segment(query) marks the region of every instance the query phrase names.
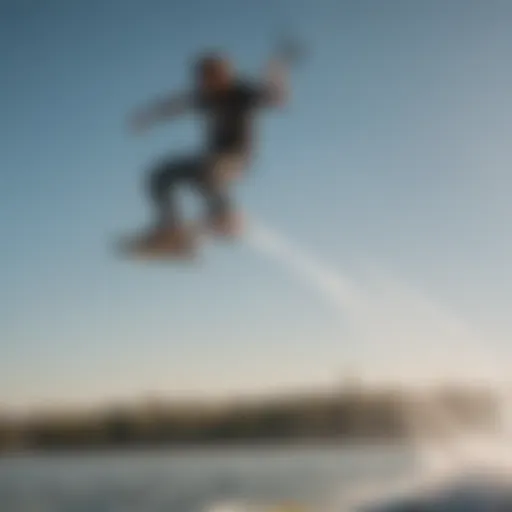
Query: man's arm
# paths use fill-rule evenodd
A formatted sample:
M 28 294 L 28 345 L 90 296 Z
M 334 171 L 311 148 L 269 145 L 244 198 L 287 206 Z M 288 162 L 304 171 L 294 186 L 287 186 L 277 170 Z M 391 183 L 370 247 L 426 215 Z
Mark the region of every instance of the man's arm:
M 130 127 L 136 132 L 141 132 L 146 130 L 156 123 L 164 120 L 168 120 L 185 114 L 193 108 L 193 99 L 191 94 L 187 93 L 180 93 L 158 100 L 147 106 L 137 111 L 130 117 L 129 122 Z
M 267 66 L 265 80 L 264 82 L 267 95 L 267 102 L 272 106 L 279 106 L 285 104 L 287 101 L 289 96 L 288 67 L 285 60 L 279 57 L 271 59 Z
M 275 55 L 267 65 L 265 80 L 265 85 L 269 103 L 273 106 L 281 105 L 287 102 L 289 95 L 289 86 L 288 77 L 290 68 L 300 59 L 301 50 L 297 45 L 290 40 L 282 41 Z

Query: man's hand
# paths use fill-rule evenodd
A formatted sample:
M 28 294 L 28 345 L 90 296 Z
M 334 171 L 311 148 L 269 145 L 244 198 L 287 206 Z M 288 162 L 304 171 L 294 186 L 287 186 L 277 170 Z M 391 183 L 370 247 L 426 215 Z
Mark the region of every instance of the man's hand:
M 281 40 L 278 44 L 275 54 L 275 58 L 283 64 L 287 66 L 293 66 L 300 62 L 300 61 L 304 56 L 304 48 L 297 41 L 290 38 L 291 37 L 286 37 Z
M 155 123 L 163 120 L 167 120 L 185 114 L 192 106 L 190 95 L 186 94 L 178 94 L 155 102 L 148 107 L 135 112 L 128 120 L 129 129 L 135 134 L 140 134 L 149 129 Z

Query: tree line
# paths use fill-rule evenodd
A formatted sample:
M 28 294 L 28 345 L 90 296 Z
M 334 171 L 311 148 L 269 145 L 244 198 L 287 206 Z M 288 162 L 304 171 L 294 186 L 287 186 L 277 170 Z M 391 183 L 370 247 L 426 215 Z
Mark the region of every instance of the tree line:
M 125 405 L 113 405 L 92 411 L 57 411 L 28 415 L 22 418 L 15 418 L 5 412 L 0 417 L 0 451 L 110 448 L 165 445 L 172 446 L 223 445 L 265 443 L 343 441 L 362 439 L 367 440 L 403 440 L 417 434 L 419 426 L 425 435 L 441 434 L 445 426 L 442 419 L 449 417 L 451 426 L 455 423 L 473 428 L 487 428 L 495 424 L 499 405 L 490 391 L 451 388 L 431 391 L 426 401 L 413 393 L 397 389 L 378 390 L 348 389 L 339 392 L 293 395 L 256 400 L 237 400 L 229 403 L 197 402 L 180 403 L 169 400 L 151 400 Z

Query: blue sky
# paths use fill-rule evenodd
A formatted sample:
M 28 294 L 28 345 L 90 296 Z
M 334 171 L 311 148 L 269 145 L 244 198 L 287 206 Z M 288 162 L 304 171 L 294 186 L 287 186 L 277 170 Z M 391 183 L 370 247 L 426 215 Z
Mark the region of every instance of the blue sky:
M 436 332 L 457 319 L 479 347 L 505 364 L 510 358 L 512 278 L 510 135 L 512 72 L 510 67 L 512 6 L 508 1 L 294 1 L 269 2 L 222 0 L 157 1 L 143 0 L 16 2 L 0 1 L 0 46 L 2 69 L 0 160 L 0 230 L 3 241 L 0 300 L 0 403 L 12 405 L 126 397 L 149 393 L 228 393 L 335 382 L 354 363 L 367 375 L 414 373 L 421 367 L 438 376 L 436 364 L 423 364 L 429 350 L 435 363 L 447 353 L 447 339 L 442 333 L 425 339 L 426 301 L 435 307 Z M 228 50 L 244 73 L 261 72 L 282 18 L 309 44 L 310 56 L 294 73 L 291 105 L 260 119 L 259 156 L 250 175 L 237 191 L 240 203 L 260 220 L 332 273 L 366 295 L 386 327 L 361 334 L 377 317 L 352 311 L 345 301 L 326 299 L 316 277 L 296 278 L 285 259 L 246 244 L 209 247 L 200 267 L 146 265 L 117 259 L 109 248 L 116 235 L 144 226 L 149 213 L 141 187 L 144 172 L 156 157 L 199 148 L 202 135 L 193 119 L 182 119 L 136 139 L 124 130 L 127 113 L 153 96 L 187 86 L 187 62 L 196 52 L 212 46 Z M 463 343 L 445 363 L 460 366 L 457 351 L 470 352 Z M 395 342 L 404 321 L 409 324 L 405 341 Z M 411 305 L 422 314 L 412 322 Z

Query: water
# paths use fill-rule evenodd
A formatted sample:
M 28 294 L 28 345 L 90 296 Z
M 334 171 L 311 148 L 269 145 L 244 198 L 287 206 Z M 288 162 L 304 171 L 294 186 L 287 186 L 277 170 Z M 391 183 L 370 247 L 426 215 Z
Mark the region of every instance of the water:
M 413 471 L 414 461 L 407 449 L 395 446 L 375 447 L 352 447 L 342 448 L 336 447 L 314 448 L 270 448 L 182 451 L 159 451 L 117 454 L 105 454 L 17 456 L 0 459 L 0 511 L 5 512 L 188 512 L 212 510 L 218 504 L 234 500 L 266 507 L 288 501 L 299 503 L 306 509 L 328 506 L 329 501 L 369 484 L 398 478 Z

